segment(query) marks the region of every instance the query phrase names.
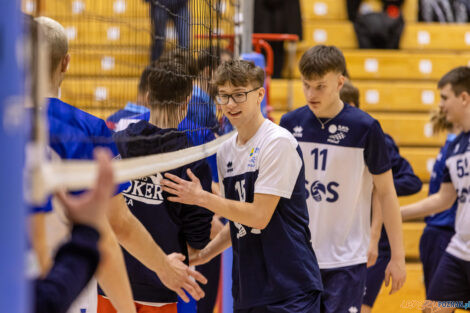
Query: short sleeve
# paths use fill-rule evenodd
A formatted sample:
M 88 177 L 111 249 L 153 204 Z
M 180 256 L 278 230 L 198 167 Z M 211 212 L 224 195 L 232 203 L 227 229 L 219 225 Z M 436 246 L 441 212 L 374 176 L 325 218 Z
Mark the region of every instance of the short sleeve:
M 364 156 L 365 162 L 369 169 L 370 173 L 374 175 L 378 175 L 383 173 L 391 169 L 391 164 L 386 143 L 385 136 L 380 125 L 378 121 L 374 121 L 369 130 L 366 136 L 365 143 Z
M 297 143 L 292 141 L 288 138 L 281 137 L 266 145 L 266 150 L 260 152 L 260 161 L 258 177 L 255 183 L 255 193 L 270 194 L 286 198 L 290 198 L 303 164 L 302 160 L 298 151 L 299 147 Z

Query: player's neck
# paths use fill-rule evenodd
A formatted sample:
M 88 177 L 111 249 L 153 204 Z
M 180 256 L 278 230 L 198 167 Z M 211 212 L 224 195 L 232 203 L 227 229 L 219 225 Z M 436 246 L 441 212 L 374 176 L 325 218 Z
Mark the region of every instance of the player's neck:
M 175 117 L 170 115 L 165 112 L 162 112 L 158 110 L 152 109 L 151 108 L 149 122 L 155 126 L 162 129 L 174 128 L 178 128 L 179 123 Z
M 239 145 L 243 145 L 247 142 L 254 136 L 261 126 L 265 120 L 265 119 L 261 113 L 260 113 L 253 117 L 255 118 L 246 121 L 242 127 L 237 128 L 238 133 L 237 140 L 237 144 Z
M 316 112 L 312 110 L 316 117 L 319 118 L 325 118 L 329 119 L 333 118 L 339 114 L 342 110 L 344 108 L 344 104 L 339 98 L 338 101 L 323 110 Z

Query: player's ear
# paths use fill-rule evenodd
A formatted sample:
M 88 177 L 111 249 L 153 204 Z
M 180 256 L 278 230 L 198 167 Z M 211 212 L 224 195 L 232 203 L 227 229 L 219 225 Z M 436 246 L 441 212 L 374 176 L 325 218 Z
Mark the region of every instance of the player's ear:
M 258 104 L 261 104 L 262 100 L 263 101 L 265 94 L 266 91 L 264 87 L 260 87 L 260 89 L 258 91 Z
M 463 91 L 460 95 L 459 97 L 461 98 L 462 102 L 462 103 L 464 106 L 468 106 L 470 103 L 470 95 L 467 91 Z
M 71 57 L 70 54 L 67 54 L 63 59 L 61 63 L 61 73 L 63 73 L 67 72 L 69 64 L 70 64 Z
M 346 80 L 345 75 L 344 77 L 341 73 L 338 78 L 338 91 L 342 89 L 342 87 L 343 87 Z

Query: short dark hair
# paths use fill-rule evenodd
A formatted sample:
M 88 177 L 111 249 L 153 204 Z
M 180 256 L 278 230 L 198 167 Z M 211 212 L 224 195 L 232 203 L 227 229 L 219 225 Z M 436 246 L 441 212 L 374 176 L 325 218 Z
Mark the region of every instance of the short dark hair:
M 227 83 L 227 82 L 231 84 L 236 87 L 245 86 L 251 83 L 255 87 L 260 87 L 264 85 L 265 74 L 263 68 L 256 66 L 253 62 L 244 60 L 232 60 L 227 62 L 222 63 L 217 69 L 215 76 L 215 83 L 217 86 L 221 86 Z
M 187 67 L 188 73 L 193 79 L 197 78 L 198 71 L 197 64 L 192 51 L 186 49 L 178 48 L 171 49 L 165 50 L 161 57 L 157 60 L 164 62 L 178 62 L 183 65 Z
M 441 89 L 448 84 L 450 84 L 453 91 L 456 96 L 460 95 L 464 91 L 470 94 L 470 67 L 465 66 L 461 66 L 451 70 L 447 73 L 439 80 L 438 84 L 438 88 Z
M 198 71 L 199 73 L 203 71 L 206 67 L 210 67 L 215 70 L 220 63 L 219 52 L 220 54 L 219 48 L 214 46 L 212 46 L 208 48 L 201 51 L 200 52 L 197 59 L 197 65 Z
M 350 82 L 346 81 L 340 91 L 340 99 L 344 102 L 349 104 L 354 103 L 357 108 L 359 108 L 359 89 L 354 86 Z
M 321 77 L 325 76 L 328 72 L 333 72 L 342 74 L 346 72 L 346 62 L 343 53 L 337 47 L 333 46 L 318 45 L 309 49 L 303 54 L 299 63 L 299 68 L 300 72 L 304 78 L 309 79 Z
M 151 72 L 151 66 L 149 65 L 150 66 L 146 66 L 141 75 L 138 86 L 138 92 L 141 94 L 146 94 L 148 91 L 149 87 L 149 83 L 148 79 Z
M 149 98 L 149 104 L 151 108 L 157 103 L 171 103 L 180 104 L 184 103 L 191 93 L 192 91 L 192 79 L 187 66 L 175 60 L 161 59 L 152 64 L 148 78 Z

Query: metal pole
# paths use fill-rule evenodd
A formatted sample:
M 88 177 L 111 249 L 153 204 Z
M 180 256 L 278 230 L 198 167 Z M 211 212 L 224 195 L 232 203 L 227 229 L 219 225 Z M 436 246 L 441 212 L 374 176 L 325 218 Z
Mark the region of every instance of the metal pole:
M 23 83 L 23 77 L 20 65 L 23 61 L 19 52 L 18 45 L 22 43 L 21 36 L 22 23 L 23 19 L 20 13 L 20 1 L 3 1 L 0 22 L 0 29 L 4 30 L 0 39 L 0 86 L 0 142 L 2 149 L 0 168 L 0 197 L 3 201 L 0 213 L 0 245 L 2 249 L 2 257 L 0 263 L 0 310 L 15 313 L 25 313 L 29 304 L 26 298 L 25 265 L 25 205 L 23 199 L 23 176 L 25 137 L 27 127 L 24 108 Z
M 242 31 L 241 52 L 242 54 L 247 53 L 252 53 L 252 39 L 254 20 L 254 0 L 242 0 Z

